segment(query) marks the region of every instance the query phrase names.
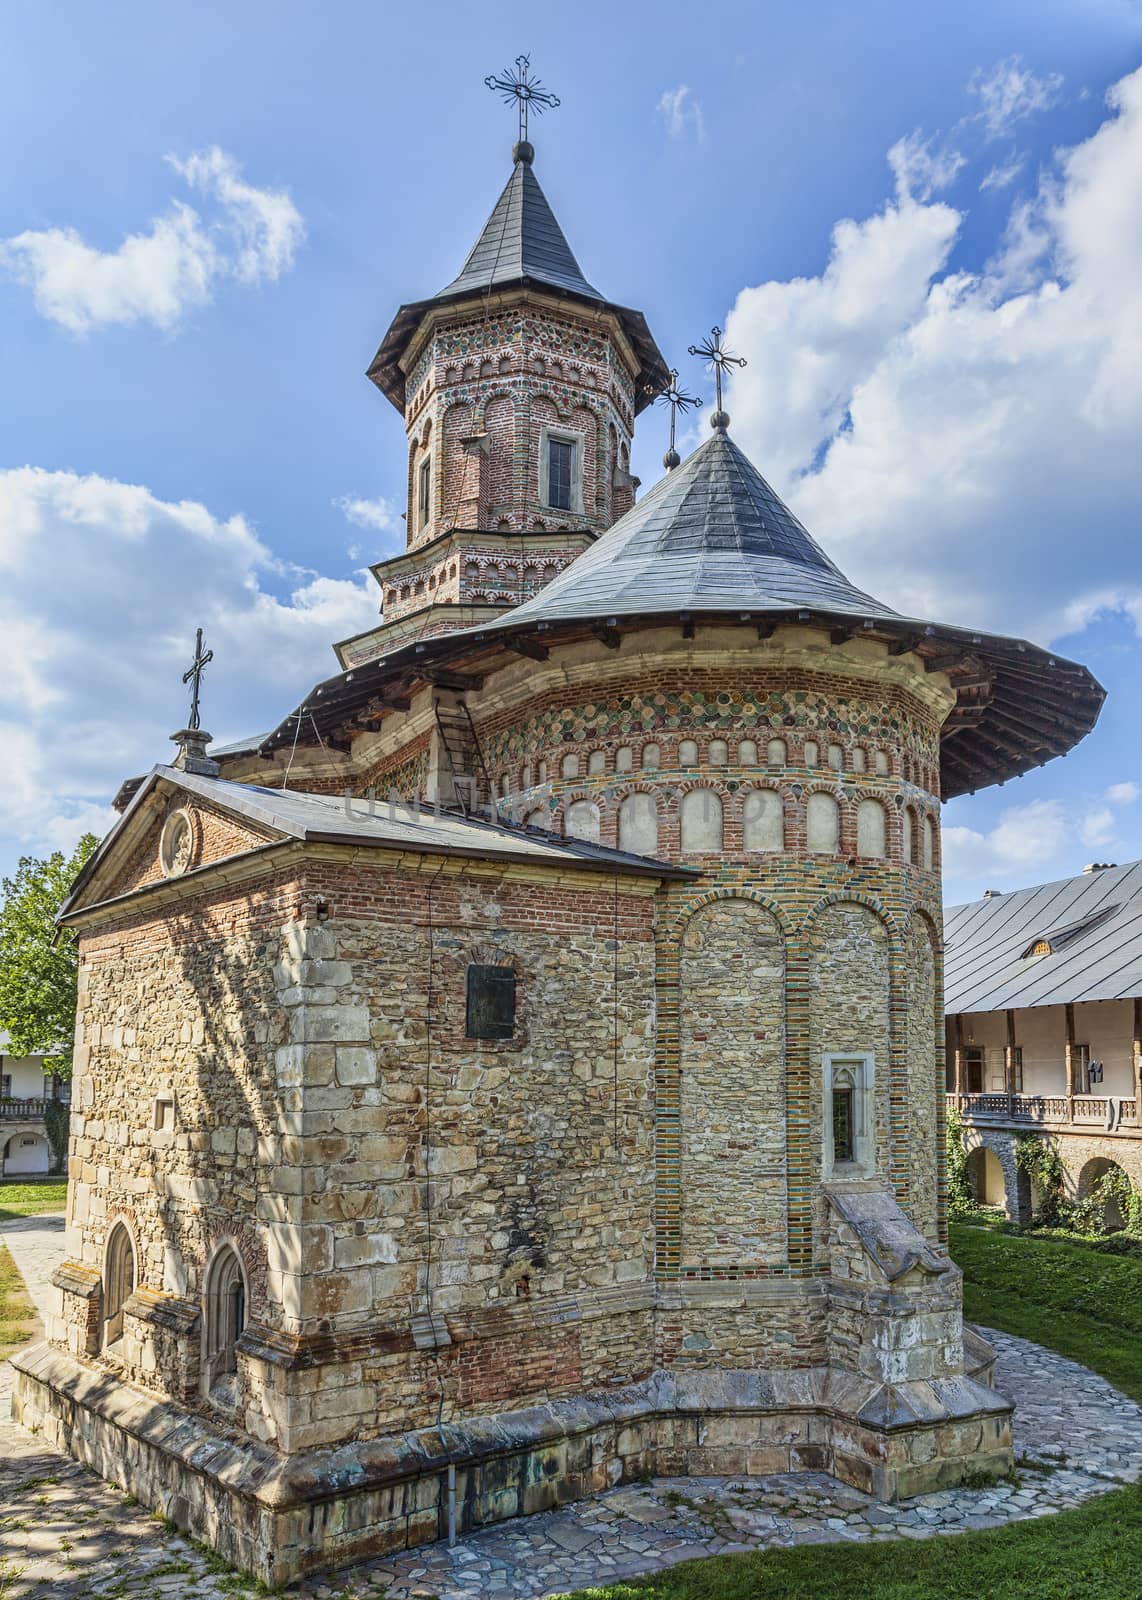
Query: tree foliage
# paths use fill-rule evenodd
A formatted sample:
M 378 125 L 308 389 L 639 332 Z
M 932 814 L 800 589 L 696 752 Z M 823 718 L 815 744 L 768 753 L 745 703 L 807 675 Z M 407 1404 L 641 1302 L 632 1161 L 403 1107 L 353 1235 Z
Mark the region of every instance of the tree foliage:
M 64 930 L 57 941 L 54 922 L 79 872 L 96 848 L 99 841 L 90 833 L 82 838 L 70 858 L 58 851 L 45 859 L 22 857 L 13 878 L 3 880 L 0 910 L 0 1029 L 9 1034 L 9 1051 L 14 1055 L 53 1055 L 52 1069 L 62 1077 L 70 1077 L 77 983 L 77 962 L 75 936 Z

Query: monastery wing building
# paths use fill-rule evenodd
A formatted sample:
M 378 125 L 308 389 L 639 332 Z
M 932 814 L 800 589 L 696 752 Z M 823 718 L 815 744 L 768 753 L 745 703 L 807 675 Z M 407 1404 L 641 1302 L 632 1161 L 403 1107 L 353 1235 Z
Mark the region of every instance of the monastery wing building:
M 708 440 L 637 501 L 629 454 L 635 419 L 670 377 L 643 315 L 608 299 L 585 278 L 538 184 L 531 145 L 519 143 L 508 183 L 460 274 L 436 297 L 399 308 L 369 372 L 408 430 L 408 550 L 375 568 L 383 612 L 377 628 L 337 646 L 341 668 L 266 736 L 209 756 L 205 733 L 185 731 L 177 760 L 124 791 L 125 814 L 84 872 L 62 920 L 79 933 L 81 964 L 65 1263 L 49 1341 L 17 1358 L 21 1418 L 268 1583 L 372 1551 L 547 1507 L 645 1472 L 732 1474 L 817 1468 L 891 1498 L 1010 1466 L 1010 1403 L 990 1388 L 991 1351 L 962 1325 L 960 1276 L 944 1251 L 940 799 L 1021 774 L 1075 744 L 1095 723 L 1103 693 L 1085 669 L 1023 642 L 903 617 L 852 586 L 737 446 L 719 408 Z

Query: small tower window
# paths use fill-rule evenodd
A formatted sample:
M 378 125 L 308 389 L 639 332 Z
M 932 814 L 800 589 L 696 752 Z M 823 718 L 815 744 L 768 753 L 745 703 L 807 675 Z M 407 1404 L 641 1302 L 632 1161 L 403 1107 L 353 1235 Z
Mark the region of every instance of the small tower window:
M 832 1092 L 833 1163 L 852 1162 L 855 1158 L 855 1139 L 853 1089 L 851 1082 L 842 1083 L 835 1080 Z
M 575 444 L 569 440 L 552 437 L 548 439 L 548 484 L 547 503 L 551 508 L 569 511 L 573 508 L 572 496 L 575 460 Z
M 431 515 L 431 457 L 427 455 L 420 465 L 418 475 L 418 528 L 422 529 L 427 526 Z
M 511 1040 L 515 1030 L 516 998 L 516 975 L 509 966 L 470 964 L 467 969 L 467 1009 L 466 1032 L 468 1038 L 494 1040 Z

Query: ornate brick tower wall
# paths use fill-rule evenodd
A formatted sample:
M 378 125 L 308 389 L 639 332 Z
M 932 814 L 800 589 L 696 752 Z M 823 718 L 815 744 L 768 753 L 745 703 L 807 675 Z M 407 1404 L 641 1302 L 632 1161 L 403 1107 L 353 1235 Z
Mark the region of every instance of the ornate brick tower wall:
M 383 625 L 337 647 L 347 668 L 374 659 L 407 637 L 419 638 L 492 618 L 535 594 L 633 505 L 636 483 L 629 469 L 634 417 L 662 386 L 667 371 L 641 314 L 610 303 L 585 279 L 533 172 L 534 148 L 523 142 L 515 146 L 513 172 L 459 275 L 433 299 L 400 308 L 368 374 L 404 416 L 407 436 L 407 553 L 372 568 L 382 592 Z

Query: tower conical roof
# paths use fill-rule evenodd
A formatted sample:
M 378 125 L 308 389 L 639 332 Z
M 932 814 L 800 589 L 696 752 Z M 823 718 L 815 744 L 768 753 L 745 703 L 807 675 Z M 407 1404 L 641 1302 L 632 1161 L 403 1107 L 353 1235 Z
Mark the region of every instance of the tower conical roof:
M 852 585 L 724 430 L 719 429 L 682 464 L 665 476 L 640 502 L 535 598 L 504 615 L 499 625 L 514 627 L 525 622 L 600 618 L 606 615 L 687 611 L 704 612 L 811 608 L 866 617 L 895 618 L 897 613 Z
M 518 157 L 508 181 L 458 276 L 440 291 L 440 299 L 530 281 L 599 302 L 605 298 L 585 278 L 528 160 Z
M 401 362 L 429 310 L 478 296 L 532 287 L 570 298 L 615 315 L 640 366 L 635 379 L 634 411 L 637 415 L 669 382 L 669 370 L 642 313 L 609 301 L 585 278 L 531 166 L 535 155 L 530 144 L 516 144 L 513 171 L 458 275 L 432 298 L 400 306 L 367 374 L 400 411 L 405 404 L 405 373 Z

